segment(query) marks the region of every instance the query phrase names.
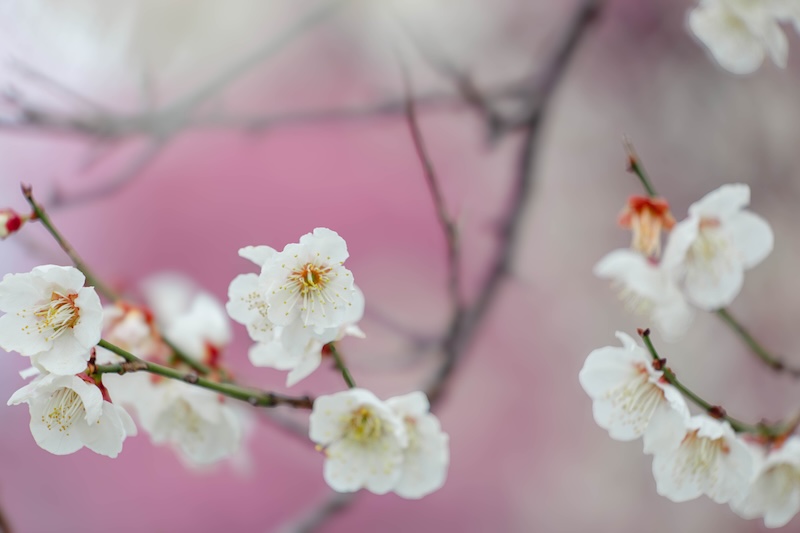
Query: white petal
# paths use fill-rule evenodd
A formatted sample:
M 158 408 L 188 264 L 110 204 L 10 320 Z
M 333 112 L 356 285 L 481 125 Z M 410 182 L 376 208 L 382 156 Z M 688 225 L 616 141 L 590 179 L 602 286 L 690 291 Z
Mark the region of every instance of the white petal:
M 764 59 L 764 50 L 761 41 L 744 27 L 738 27 L 727 22 L 725 8 L 701 5 L 691 11 L 688 20 L 689 27 L 692 32 L 708 49 L 714 58 L 724 69 L 736 74 L 748 74 L 758 69 Z
M 75 338 L 85 349 L 89 349 L 97 344 L 101 337 L 103 322 L 103 309 L 99 298 L 94 288 L 84 288 L 79 291 L 78 296 L 75 300 L 75 304 L 79 310 L 79 319 L 73 328 L 71 333 Z
M 405 454 L 402 476 L 393 490 L 401 497 L 415 499 L 421 498 L 441 488 L 445 482 L 449 465 L 449 436 L 442 431 L 438 420 L 434 415 L 426 414 L 416 419 L 414 425 L 415 434 Z
M 689 209 L 690 215 L 704 218 L 714 218 L 723 220 L 740 211 L 750 203 L 750 187 L 745 184 L 726 184 L 707 194 L 700 200 L 691 205 Z
M 6 274 L 0 284 L 0 311 L 8 313 L 14 313 L 20 310 L 33 307 L 44 300 L 47 295 L 43 295 L 39 289 L 33 285 L 29 274 Z
M 239 256 L 249 260 L 260 267 L 275 256 L 278 252 L 274 249 L 268 246 L 262 246 L 249 246 L 242 248 L 238 251 Z
M 29 319 L 20 317 L 15 314 L 10 313 L 0 317 L 0 347 L 6 351 L 15 351 L 23 355 L 32 355 L 49 349 L 52 345 L 52 341 L 48 341 L 43 335 L 38 334 L 34 322 Z
M 288 388 L 293 386 L 313 373 L 320 365 L 322 360 L 321 351 L 321 344 L 317 350 L 312 349 L 301 357 L 294 368 L 288 373 L 286 384 Z
M 733 242 L 740 254 L 741 260 L 745 269 L 751 269 L 768 256 L 774 245 L 774 237 L 770 225 L 759 216 L 748 211 L 742 211 L 731 217 L 726 223 L 726 229 L 730 234 Z
M 685 289 L 687 297 L 698 307 L 707 311 L 713 311 L 729 305 L 741 291 L 744 279 L 744 273 L 741 265 L 723 257 L 716 261 L 711 268 L 696 269 L 688 269 L 685 280 Z

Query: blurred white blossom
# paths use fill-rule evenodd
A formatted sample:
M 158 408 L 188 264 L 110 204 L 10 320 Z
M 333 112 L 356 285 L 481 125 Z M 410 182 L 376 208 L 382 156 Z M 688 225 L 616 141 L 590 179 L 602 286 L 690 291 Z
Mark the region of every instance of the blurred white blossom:
M 607 431 L 614 440 L 628 441 L 643 437 L 645 453 L 674 449 L 682 439 L 686 421 L 689 417 L 688 407 L 680 392 L 664 380 L 662 372 L 653 368 L 652 358 L 648 352 L 625 333 L 617 332 L 617 336 L 623 347 L 608 346 L 591 351 L 579 374 L 580 384 L 593 401 L 593 412 L 596 423 Z
M 676 225 L 672 231 L 662 259 L 662 267 L 676 274 L 686 295 L 693 304 L 702 309 L 712 311 L 730 304 L 741 290 L 744 279 L 744 271 L 754 267 L 767 257 L 773 248 L 774 238 L 769 224 L 760 217 L 745 209 L 750 200 L 750 187 L 744 184 L 730 184 L 718 188 L 690 206 L 688 217 Z
M 735 434 L 727 421 L 720 421 L 705 415 L 697 415 L 690 419 L 681 435 L 680 445 L 673 449 L 658 450 L 653 457 L 653 474 L 656 481 L 658 493 L 675 502 L 683 502 L 706 495 L 718 504 L 740 499 L 747 492 L 750 480 L 753 473 L 754 463 L 751 453 Z
M 707 48 L 716 61 L 725 69 L 735 74 L 747 74 L 757 70 L 767 54 L 778 67 L 786 68 L 789 42 L 780 26 L 778 18 L 784 10 L 781 4 L 786 0 L 703 0 L 689 13 L 688 24 L 691 31 Z

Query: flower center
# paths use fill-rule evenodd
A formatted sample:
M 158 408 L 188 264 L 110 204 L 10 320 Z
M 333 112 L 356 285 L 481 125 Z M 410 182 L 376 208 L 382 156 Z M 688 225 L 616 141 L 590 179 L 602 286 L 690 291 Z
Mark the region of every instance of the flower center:
M 67 330 L 73 328 L 78 322 L 80 318 L 80 309 L 76 306 L 75 301 L 78 296 L 77 294 L 62 295 L 54 290 L 51 295 L 51 300 L 37 308 L 33 313 L 38 320 L 37 327 L 39 333 L 45 335 L 47 341 L 54 340 Z
M 345 437 L 360 443 L 365 443 L 379 439 L 382 434 L 382 421 L 369 407 L 361 407 L 353 411 L 345 429 Z
M 716 439 L 712 439 L 698 436 L 698 430 L 694 430 L 686 434 L 681 445 L 686 449 L 687 453 L 686 460 L 683 466 L 686 473 L 696 475 L 705 472 L 713 477 L 716 473 L 717 463 L 721 455 L 726 455 L 731 451 L 725 439 L 721 437 Z
M 56 429 L 60 432 L 64 432 L 69 435 L 68 430 L 72 426 L 76 419 L 84 418 L 86 414 L 83 402 L 80 397 L 73 389 L 65 387 L 57 390 L 51 396 L 44 414 L 42 416 L 42 421 L 46 426 L 48 430 L 52 430 Z
M 292 272 L 290 278 L 303 296 L 307 295 L 311 291 L 321 291 L 329 280 L 329 274 L 333 268 L 329 267 L 319 266 L 312 263 L 307 263 L 298 270 Z
M 658 406 L 665 400 L 663 390 L 650 381 L 648 372 L 644 364 L 636 364 L 637 375 L 623 385 L 609 392 L 608 397 L 613 406 L 619 410 L 626 423 L 632 425 L 639 433 L 644 431 Z

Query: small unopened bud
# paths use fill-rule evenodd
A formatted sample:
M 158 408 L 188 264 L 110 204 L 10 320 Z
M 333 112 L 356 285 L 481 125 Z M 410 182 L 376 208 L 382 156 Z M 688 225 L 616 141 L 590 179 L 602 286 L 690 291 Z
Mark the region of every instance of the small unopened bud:
M 661 198 L 653 198 L 641 196 L 631 196 L 628 201 L 627 205 L 620 215 L 619 222 L 621 226 L 631 229 L 633 234 L 631 247 L 649 257 L 658 257 L 661 249 L 661 230 L 669 231 L 676 222 L 670 212 L 668 202 Z
M 0 239 L 4 239 L 19 230 L 26 220 L 12 209 L 5 208 L 0 210 Z

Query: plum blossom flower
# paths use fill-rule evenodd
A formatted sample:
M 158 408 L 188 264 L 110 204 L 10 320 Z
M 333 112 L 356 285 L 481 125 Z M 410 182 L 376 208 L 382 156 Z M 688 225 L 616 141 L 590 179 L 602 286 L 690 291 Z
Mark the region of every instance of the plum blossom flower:
M 307 327 L 301 319 L 282 326 L 274 324 L 269 317 L 269 300 L 275 282 L 264 276 L 250 273 L 237 276 L 230 285 L 228 293 L 229 299 L 226 308 L 233 319 L 246 326 L 250 337 L 257 343 L 249 350 L 249 359 L 255 365 L 290 371 L 287 377 L 287 386 L 292 386 L 312 373 L 321 364 L 321 353 L 324 345 L 347 336 L 365 337 L 356 324 L 364 314 L 364 295 L 357 286 L 352 285 L 349 301 L 342 316 L 340 325 L 326 328 Z M 262 267 L 280 254 L 269 246 L 251 246 L 239 250 L 239 255 Z
M 449 463 L 449 436 L 443 432 L 438 418 L 430 413 L 430 404 L 425 394 L 419 391 L 388 399 L 385 403 L 404 421 L 409 441 L 405 453 L 402 476 L 392 491 L 405 498 L 418 499 L 440 489 L 445 484 Z
M 738 294 L 743 284 L 745 270 L 752 268 L 761 262 L 772 251 L 774 239 L 770 225 L 760 217 L 743 208 L 750 202 L 750 187 L 744 184 L 733 184 L 720 187 L 689 207 L 689 217 L 675 226 L 672 232 L 662 260 L 663 267 L 674 272 L 689 300 L 698 307 L 705 310 L 715 310 L 730 304 Z
M 268 318 L 274 325 L 287 326 L 299 321 L 305 327 L 313 328 L 318 332 L 330 328 L 338 328 L 347 322 L 355 295 L 353 276 L 343 265 L 349 255 L 345 241 L 335 232 L 326 228 L 316 228 L 313 232 L 302 236 L 299 243 L 291 243 L 263 264 L 261 275 L 263 282 L 270 286 L 266 299 Z
M 631 248 L 640 252 L 648 257 L 658 257 L 661 249 L 661 230 L 670 230 L 676 222 L 670 211 L 668 202 L 661 198 L 652 198 L 644 196 L 631 196 L 626 207 L 619 217 L 619 225 L 632 230 L 632 241 Z
M 654 454 L 653 465 L 653 473 L 657 486 L 657 492 L 675 502 L 689 501 L 705 494 L 718 503 L 724 503 L 741 498 L 747 490 L 753 472 L 754 464 L 752 456 L 746 446 L 735 434 L 727 421 L 720 421 L 705 415 L 699 415 L 691 418 L 686 425 L 680 444 L 677 448 L 659 450 Z
M 702 0 L 688 15 L 688 27 L 695 37 L 703 43 L 717 62 L 725 69 L 736 74 L 748 74 L 758 69 L 767 53 L 775 64 L 782 68 L 786 68 L 788 52 L 788 40 L 779 25 L 777 17 L 783 13 L 782 0 Z
M 18 274 L 7 274 L 0 283 L 0 311 L 7 313 L 0 318 L 0 347 L 7 351 L 16 351 L 23 355 L 32 357 L 33 363 L 52 373 L 62 375 L 75 375 L 85 370 L 90 351 L 100 340 L 104 310 L 93 287 L 84 287 L 85 276 L 73 267 L 47 265 L 34 268 L 30 273 Z
M 638 253 L 627 248 L 610 252 L 595 265 L 594 274 L 603 279 L 611 279 L 613 284 L 619 288 L 620 297 L 630 311 L 647 317 L 667 341 L 675 341 L 683 336 L 691 324 L 694 317 L 694 311 L 689 305 L 670 271 Z
M 608 431 L 612 439 L 626 441 L 643 437 L 645 453 L 652 453 L 658 450 L 669 450 L 675 448 L 683 437 L 685 424 L 689 416 L 688 406 L 679 391 L 663 379 L 663 372 L 654 369 L 650 355 L 629 336 L 617 331 L 616 336 L 622 343 L 622 347 L 608 346 L 592 351 L 587 358 L 579 374 L 580 384 L 593 401 L 593 415 L 597 424 Z
M 186 355 L 213 367 L 217 366 L 219 357 L 230 342 L 232 337 L 230 322 L 223 306 L 214 296 L 198 289 L 189 279 L 177 274 L 165 273 L 150 278 L 144 284 L 144 290 L 147 302 L 151 306 L 155 320 L 163 332 L 165 337 Z
M 299 322 L 286 327 L 276 326 L 273 330 L 273 338 L 265 342 L 259 342 L 252 346 L 248 353 L 250 361 L 254 365 L 289 371 L 286 384 L 291 387 L 308 376 L 319 367 L 322 361 L 322 350 L 326 344 L 340 340 L 346 336 L 365 337 L 364 333 L 356 324 L 364 315 L 364 297 L 360 289 L 354 286 L 353 305 L 348 308 L 348 314 L 343 325 L 339 327 L 325 329 L 320 332 L 306 329 Z
M 142 428 L 149 434 L 153 443 L 158 444 L 169 443 L 192 465 L 206 465 L 231 457 L 240 451 L 242 442 L 242 421 L 230 404 L 221 396 L 211 391 L 174 380 L 160 380 L 155 383 L 151 380 L 148 393 L 136 406 Z M 149 386 L 144 383 L 139 384 L 144 387 Z
M 4 208 L 0 210 L 0 240 L 3 240 L 20 229 L 26 220 L 12 209 Z
M 27 385 L 15 392 L 8 402 L 9 406 L 28 402 L 31 417 L 30 428 L 36 443 L 45 450 L 57 455 L 73 454 L 84 446 L 99 454 L 114 458 L 119 454 L 126 437 L 137 435 L 136 427 L 127 412 L 119 406 L 108 401 L 95 383 L 77 376 L 61 376 L 53 374 L 42 374 Z
M 352 492 L 364 488 L 376 494 L 384 494 L 394 489 L 403 477 L 405 451 L 409 444 L 409 437 L 403 420 L 395 411 L 369 391 L 357 388 L 316 398 L 310 419 L 309 436 L 325 452 L 324 478 L 330 487 L 339 492 Z
M 800 510 L 800 438 L 792 435 L 778 448 L 765 452 L 761 446 L 753 446 L 757 464 L 754 477 L 745 496 L 738 501 L 731 502 L 731 508 L 738 514 L 747 519 L 763 516 L 766 527 L 775 528 L 785 526 Z

